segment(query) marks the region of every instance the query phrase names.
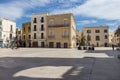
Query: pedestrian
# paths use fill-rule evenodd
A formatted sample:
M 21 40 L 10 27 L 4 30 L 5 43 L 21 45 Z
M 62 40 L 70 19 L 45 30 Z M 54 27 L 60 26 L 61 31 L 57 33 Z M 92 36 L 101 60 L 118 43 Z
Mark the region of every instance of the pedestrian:
M 17 44 L 17 48 L 21 47 L 20 46 L 20 44 L 19 40 L 15 43 Z
M 112 43 L 112 48 L 114 52 L 114 45 Z
M 94 52 L 95 48 L 94 45 L 92 45 L 92 49 Z

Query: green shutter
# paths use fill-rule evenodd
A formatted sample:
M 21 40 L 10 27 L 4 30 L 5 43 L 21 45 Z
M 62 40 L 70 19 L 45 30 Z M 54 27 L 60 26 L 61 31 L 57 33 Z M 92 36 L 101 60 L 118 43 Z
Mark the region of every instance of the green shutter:
M 0 32 L 0 40 L 2 37 L 2 32 Z
M 2 47 L 3 42 L 1 40 L 0 43 L 0 47 Z
M 2 25 L 2 21 L 0 21 L 0 25 Z

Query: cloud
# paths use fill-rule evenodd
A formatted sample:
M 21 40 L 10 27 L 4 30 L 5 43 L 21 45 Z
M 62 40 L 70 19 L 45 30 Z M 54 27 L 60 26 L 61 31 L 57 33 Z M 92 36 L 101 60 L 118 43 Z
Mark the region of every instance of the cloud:
M 109 26 L 109 30 L 110 32 L 114 32 L 118 27 L 120 25 L 120 21 L 118 20 L 119 21 L 107 22 L 106 25 Z
M 82 21 L 78 21 L 77 24 L 78 25 L 84 25 L 96 23 L 98 22 L 95 20 L 80 20 Z
M 75 15 L 80 15 L 88 17 L 93 17 L 101 19 L 111 20 L 115 20 L 120 19 L 120 5 L 119 7 L 120 3 L 120 0 L 88 0 L 83 4 L 81 6 L 81 4 L 77 6 L 67 9 L 58 9 L 51 12 L 52 13 L 73 13 Z
M 51 0 L 35 0 L 37 1 L 33 0 L 15 0 L 17 1 L 13 1 L 5 3 L 0 4 L 0 16 L 3 17 L 8 18 L 14 20 L 15 20 L 22 17 L 24 15 L 25 11 L 32 8 L 44 6 L 49 3 L 50 3 Z
M 37 7 L 38 8 L 43 7 L 47 7 L 45 6 L 51 3 L 57 4 L 57 2 L 62 3 L 58 5 L 61 5 L 59 6 L 63 5 L 62 6 L 62 8 L 66 8 L 64 7 L 69 8 L 74 3 L 80 2 L 82 0 L 11 0 L 5 3 L 0 3 L 0 17 L 8 18 L 14 20 L 21 18 L 24 14 L 25 16 L 25 13 L 27 10 L 34 9 Z M 54 7 L 50 7 L 50 9 L 54 10 L 56 8 Z

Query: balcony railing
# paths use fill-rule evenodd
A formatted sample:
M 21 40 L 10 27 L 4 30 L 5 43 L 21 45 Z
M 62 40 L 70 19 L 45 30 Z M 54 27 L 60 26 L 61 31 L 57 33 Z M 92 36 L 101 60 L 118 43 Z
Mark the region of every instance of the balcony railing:
M 59 25 L 48 25 L 48 27 L 66 27 L 71 26 L 69 24 L 67 25 L 61 24 Z
M 67 35 L 62 35 L 62 38 L 69 38 L 69 36 Z
M 55 36 L 51 35 L 53 36 L 49 35 L 48 38 L 55 38 Z

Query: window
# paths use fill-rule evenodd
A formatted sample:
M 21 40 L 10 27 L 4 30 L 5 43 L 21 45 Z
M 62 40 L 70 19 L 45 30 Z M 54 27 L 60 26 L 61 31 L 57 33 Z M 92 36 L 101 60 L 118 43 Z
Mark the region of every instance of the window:
M 23 39 L 25 39 L 25 35 L 24 34 Z
M 91 33 L 91 30 L 87 30 L 87 33 Z
M 41 39 L 45 38 L 44 37 L 44 33 L 41 33 Z
M 66 36 L 67 36 L 67 31 L 65 30 L 63 35 Z
M 12 34 L 10 34 L 10 39 L 12 39 Z M 5 35 L 4 36 L 5 38 Z
M 37 18 L 34 18 L 33 23 L 37 23 Z
M 105 39 L 108 39 L 108 37 L 109 36 L 105 35 Z
M 36 33 L 34 33 L 34 39 L 36 39 Z
M 44 17 L 41 17 L 41 23 L 45 22 L 44 21 Z
M 90 41 L 91 41 L 91 36 L 89 35 L 87 35 L 87 40 Z
M 100 40 L 100 36 L 96 36 L 96 41 L 99 41 Z
M 28 30 L 30 33 L 31 31 L 31 27 L 29 25 Z
M 97 46 L 98 48 L 99 44 L 97 41 Z
M 100 33 L 100 30 L 95 30 L 95 33 Z
M 65 38 L 68 37 L 67 31 L 65 30 L 63 34 L 64 39 Z
M 50 20 L 50 26 L 53 27 L 54 25 L 54 20 Z
M 50 32 L 48 38 L 54 38 L 54 36 L 53 32 Z
M 109 30 L 104 30 L 104 33 L 107 33 L 108 31 Z
M 13 31 L 13 25 L 10 25 L 10 31 Z
M 25 32 L 25 27 L 23 27 L 23 32 Z
M 64 43 L 64 48 L 68 48 L 68 43 Z
M 36 25 L 34 25 L 34 31 L 37 31 Z
M 0 32 L 0 40 L 2 36 L 2 32 Z
M 66 19 L 64 19 L 64 25 L 67 26 L 68 26 L 68 20 Z
M 0 25 L 0 31 L 2 31 L 2 27 Z
M 45 30 L 44 29 L 44 25 L 42 23 L 41 27 L 41 31 Z
M 31 39 L 31 35 L 29 35 L 29 39 Z
M 53 32 L 50 32 L 50 36 L 53 36 Z

